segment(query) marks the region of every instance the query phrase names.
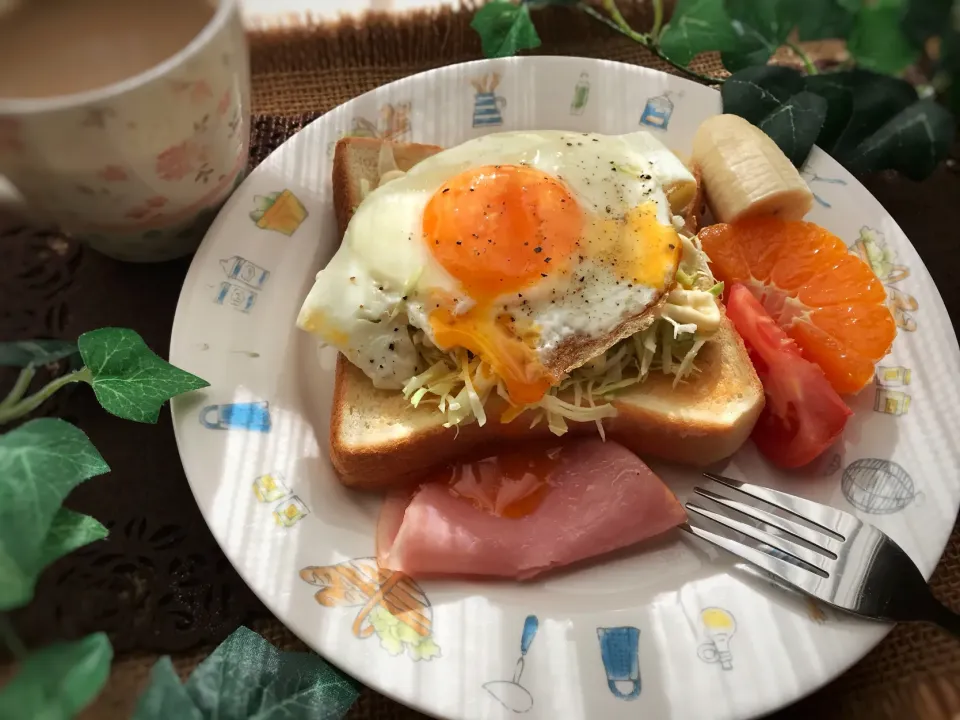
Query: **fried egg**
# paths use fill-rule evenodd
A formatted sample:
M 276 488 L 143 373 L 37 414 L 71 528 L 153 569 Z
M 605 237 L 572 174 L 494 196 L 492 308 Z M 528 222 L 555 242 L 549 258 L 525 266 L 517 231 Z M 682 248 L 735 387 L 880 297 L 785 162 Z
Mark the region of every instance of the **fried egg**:
M 441 351 L 466 350 L 482 358 L 502 380 L 513 404 L 535 403 L 569 372 L 654 321 L 651 313 L 674 283 L 681 252 L 674 214 L 688 203 L 697 188 L 695 178 L 670 151 L 645 131 L 619 136 L 553 131 L 496 133 L 477 138 L 423 160 L 405 174 L 377 187 L 359 204 L 334 259 L 319 273 L 298 317 L 298 326 L 341 351 L 381 388 L 398 388 L 424 369 L 413 337 L 417 329 Z

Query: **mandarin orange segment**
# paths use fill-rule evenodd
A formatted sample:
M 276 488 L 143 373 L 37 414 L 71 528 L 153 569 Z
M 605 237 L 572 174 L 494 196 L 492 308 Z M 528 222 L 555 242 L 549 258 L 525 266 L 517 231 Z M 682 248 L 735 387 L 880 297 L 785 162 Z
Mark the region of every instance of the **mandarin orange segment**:
M 825 271 L 831 275 L 831 282 L 825 284 L 819 274 L 799 288 L 797 296 L 802 303 L 812 307 L 855 302 L 871 304 L 885 303 L 886 290 L 872 270 L 857 257 L 847 253 L 838 258 L 834 266 Z
M 835 390 L 840 394 L 852 394 L 857 392 L 872 379 L 874 371 L 874 361 L 863 356 L 846 351 L 835 337 L 808 323 L 797 322 L 787 330 L 788 335 L 801 347 L 804 357 L 815 363 L 821 368 Z
M 886 290 L 868 265 L 850 252 L 842 240 L 815 224 L 801 221 L 789 222 L 769 217 L 744 220 L 732 225 L 719 224 L 705 228 L 699 237 L 717 278 L 730 286 L 738 282 L 747 286 L 801 348 L 805 357 L 817 363 L 838 393 L 855 393 L 873 378 L 874 364 L 888 352 L 896 334 L 896 324 L 886 304 Z

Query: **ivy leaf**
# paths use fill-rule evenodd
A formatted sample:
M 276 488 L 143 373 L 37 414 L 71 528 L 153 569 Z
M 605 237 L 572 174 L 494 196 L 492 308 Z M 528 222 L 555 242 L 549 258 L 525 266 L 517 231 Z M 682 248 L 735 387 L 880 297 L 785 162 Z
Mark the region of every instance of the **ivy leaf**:
M 479 34 L 484 55 L 489 58 L 495 58 L 512 56 L 521 50 L 539 47 L 541 42 L 529 14 L 529 9 L 526 4 L 516 5 L 506 0 L 492 0 L 478 9 L 469 25 Z
M 729 77 L 721 88 L 721 94 L 724 112 L 738 115 L 756 125 L 791 97 L 804 90 L 804 80 L 802 74 L 791 68 L 775 66 L 758 66 L 744 69 Z
M 853 173 L 858 174 L 884 169 L 893 169 L 914 180 L 921 180 L 927 177 L 947 154 L 954 134 L 954 119 L 951 113 L 931 98 L 918 101 L 889 120 L 875 133 L 865 140 L 848 156 L 842 159 L 843 164 Z
M 785 41 L 791 31 L 803 17 L 804 11 L 803 0 L 767 0 L 759 3 L 754 0 L 725 0 L 725 6 L 732 23 L 733 30 L 740 40 L 737 50 L 722 53 L 722 60 L 726 68 L 732 72 L 754 65 L 763 65 Z
M 105 328 L 85 333 L 77 340 L 81 355 L 92 376 L 91 384 L 99 402 L 107 411 L 122 418 L 139 422 L 156 423 L 161 406 L 173 396 L 209 386 L 207 382 L 166 362 L 152 351 L 135 331 L 121 328 Z
M 78 351 L 76 343 L 54 339 L 34 340 L 0 343 L 0 366 L 26 367 L 31 366 L 42 366 L 76 354 Z
M 46 543 L 63 501 L 72 489 L 85 480 L 108 471 L 109 467 L 82 431 L 61 419 L 41 418 L 27 423 L 15 430 L 0 436 L 0 612 L 23 605 L 31 599 L 36 578 L 58 542 L 66 533 L 62 531 L 74 521 L 65 515 L 57 520 L 57 536 Z M 61 548 L 68 547 L 72 541 L 64 540 Z
M 113 654 L 112 648 L 105 634 L 97 633 L 70 643 L 57 643 L 31 654 L 24 660 L 15 676 L 0 692 L 0 720 L 21 720 L 25 718 L 41 718 L 45 720 L 71 720 L 98 695 L 108 678 Z
M 730 18 L 752 28 L 775 48 L 783 44 L 792 30 L 796 27 L 807 11 L 808 5 L 807 0 L 765 0 L 761 3 L 754 0 L 726 0 L 726 9 Z
M 872 3 L 864 5 L 857 14 L 855 23 L 847 44 L 848 50 L 862 68 L 892 75 L 900 73 L 918 59 L 919 51 L 904 33 L 902 26 L 903 12 L 903 0 L 876 0 Z
M 163 657 L 152 667 L 148 689 L 140 698 L 132 720 L 169 720 L 175 718 L 179 720 L 204 720 L 204 717 L 194 704 L 175 671 L 169 657 Z
M 916 102 L 918 98 L 915 88 L 904 80 L 863 70 L 857 70 L 830 75 L 835 82 L 847 85 L 853 93 L 853 105 L 849 122 L 834 144 L 823 148 L 839 159 L 847 156 L 863 141 L 878 130 L 887 120 Z
M 854 94 L 848 85 L 836 79 L 837 73 L 828 73 L 804 77 L 806 89 L 824 98 L 827 102 L 827 111 L 823 126 L 817 138 L 816 144 L 824 149 L 832 148 L 849 123 L 854 108 Z
M 736 51 L 741 42 L 724 7 L 723 0 L 677 0 L 671 20 L 663 29 L 660 38 L 660 48 L 672 61 L 685 65 L 701 52 L 710 51 Z
M 60 558 L 72 552 L 93 542 L 106 538 L 109 534 L 106 528 L 95 518 L 61 507 L 54 516 L 49 530 L 41 548 L 38 572 Z
M 951 15 L 955 0 L 914 0 L 909 2 L 903 17 L 903 29 L 906 36 L 917 46 L 921 46 L 928 38 L 941 35 L 945 29 L 951 27 Z
M 358 696 L 356 684 L 313 653 L 281 652 L 255 632 L 241 626 L 198 666 L 184 686 L 180 685 L 167 660 L 159 662 L 154 669 L 150 686 L 139 704 L 134 720 L 163 720 L 174 715 L 161 713 L 174 707 L 184 713 L 175 715 L 179 719 L 214 718 L 221 720 L 340 720 Z M 197 713 L 186 714 L 188 700 Z
M 736 51 L 728 51 L 721 53 L 721 59 L 726 69 L 732 73 L 754 66 L 763 66 L 773 54 L 777 48 L 755 29 L 744 25 L 738 21 L 733 21 L 732 27 L 740 39 L 740 45 Z
M 802 166 L 814 145 L 824 123 L 827 112 L 827 101 L 811 92 L 804 91 L 795 95 L 760 122 L 758 127 L 771 137 L 796 167 Z
M 806 0 L 805 9 L 797 24 L 798 38 L 801 42 L 828 39 L 846 39 L 849 35 L 855 22 L 855 12 L 860 8 L 856 4 L 860 0 L 853 0 L 855 7 L 851 9 L 841 0 Z

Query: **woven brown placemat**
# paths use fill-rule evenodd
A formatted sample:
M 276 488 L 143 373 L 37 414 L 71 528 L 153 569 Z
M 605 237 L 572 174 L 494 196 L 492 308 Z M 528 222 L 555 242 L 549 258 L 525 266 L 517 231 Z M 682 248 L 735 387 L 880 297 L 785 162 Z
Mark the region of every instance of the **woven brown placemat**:
M 258 162 L 309 119 L 377 86 L 424 70 L 481 57 L 479 43 L 469 25 L 470 11 L 445 11 L 401 17 L 373 16 L 332 25 L 286 28 L 252 34 L 253 110 L 261 116 L 253 124 L 251 165 Z M 960 718 L 960 642 L 931 627 L 901 625 L 853 669 L 814 695 L 775 716 L 779 718 L 920 718 L 934 720 Z M 538 12 L 537 25 L 543 41 L 540 53 L 606 58 L 673 72 L 671 68 L 645 49 L 580 14 L 560 9 Z M 84 713 L 83 718 L 128 718 L 156 656 L 140 654 L 118 658 L 109 685 L 95 704 Z M 931 582 L 938 597 L 960 610 L 960 528 L 956 530 Z M 423 716 L 366 689 L 347 717 L 410 720 Z M 282 649 L 305 649 L 302 643 L 273 618 L 253 626 Z M 174 656 L 174 665 L 184 676 L 212 650 L 210 646 Z M 648 26 L 647 2 L 627 9 L 628 18 L 637 29 Z M 901 188 L 892 178 L 878 178 L 870 190 L 896 198 Z M 716 73 L 722 70 L 717 57 L 705 57 L 694 65 L 700 72 Z M 953 191 L 958 192 L 957 179 L 951 178 Z M 928 266 L 935 268 L 929 256 L 924 255 Z

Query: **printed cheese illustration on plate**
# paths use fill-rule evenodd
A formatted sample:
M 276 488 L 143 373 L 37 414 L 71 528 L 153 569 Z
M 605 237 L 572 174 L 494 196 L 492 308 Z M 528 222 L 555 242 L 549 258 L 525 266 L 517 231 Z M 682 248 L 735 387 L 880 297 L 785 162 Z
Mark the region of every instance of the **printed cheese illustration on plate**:
M 381 647 L 391 655 L 398 656 L 405 652 L 414 661 L 428 661 L 441 655 L 440 649 L 432 637 L 432 608 L 429 601 L 417 583 L 404 574 L 378 568 L 375 558 L 360 558 L 332 565 L 307 567 L 300 571 L 301 580 L 320 588 L 313 597 L 323 607 L 357 607 L 358 611 L 352 626 L 353 634 L 358 638 L 365 639 L 376 633 L 380 640 Z
M 299 199 L 288 189 L 266 195 L 258 195 L 254 197 L 255 207 L 250 213 L 250 217 L 259 229 L 272 230 L 290 236 L 297 230 L 308 215 L 307 210 Z

